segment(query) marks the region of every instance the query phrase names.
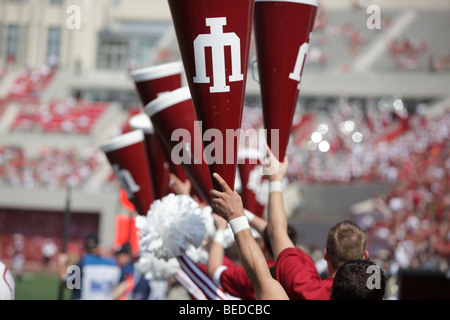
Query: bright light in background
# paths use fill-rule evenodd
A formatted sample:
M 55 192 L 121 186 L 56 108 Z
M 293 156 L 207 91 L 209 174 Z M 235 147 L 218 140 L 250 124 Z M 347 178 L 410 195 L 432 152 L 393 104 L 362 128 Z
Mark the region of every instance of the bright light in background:
M 319 150 L 324 153 L 329 151 L 330 147 L 329 143 L 326 141 L 321 141 L 318 146 Z
M 363 137 L 362 133 L 358 132 L 354 132 L 352 135 L 352 140 L 356 143 L 360 143 L 362 141 Z
M 355 128 L 355 123 L 351 120 L 347 120 L 349 121 L 342 122 L 340 125 L 340 129 L 344 134 L 348 134 L 352 132 Z
M 323 135 L 327 134 L 328 132 L 328 125 L 324 124 L 320 124 L 318 127 L 318 132 Z
M 404 106 L 402 100 L 400 99 L 396 99 L 393 104 L 394 108 L 397 110 L 402 110 Z
M 316 143 L 319 143 L 322 139 L 322 134 L 318 132 L 313 132 L 311 135 L 311 140 Z
M 355 126 L 354 122 L 350 120 L 349 120 L 344 123 L 344 129 L 345 127 L 346 131 L 351 132 L 354 130 Z

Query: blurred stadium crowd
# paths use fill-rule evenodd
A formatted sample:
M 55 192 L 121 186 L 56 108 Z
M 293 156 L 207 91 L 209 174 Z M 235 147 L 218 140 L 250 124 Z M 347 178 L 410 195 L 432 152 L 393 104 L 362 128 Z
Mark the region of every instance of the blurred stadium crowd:
M 429 102 L 408 102 L 400 96 L 375 98 L 366 96 L 357 99 L 338 97 L 316 109 L 307 102 L 300 105 L 293 124 L 292 139 L 288 151 L 290 162 L 288 177 L 291 184 L 363 184 L 382 183 L 389 186 L 387 193 L 370 199 L 372 206 L 367 211 L 354 214 L 353 218 L 369 233 L 368 251 L 390 276 L 402 269 L 437 270 L 448 273 L 450 257 L 450 113 L 448 109 L 437 117 L 428 116 Z M 44 101 L 40 98 L 58 74 L 58 66 L 45 65 L 37 69 L 22 67 L 5 97 L 0 98 L 0 121 L 11 104 L 19 106 L 19 112 L 8 122 L 8 133 L 23 133 L 40 135 L 42 139 L 51 134 L 89 137 L 109 106 L 109 102 L 90 102 L 78 97 L 69 97 L 64 100 Z M 57 189 L 69 186 L 83 188 L 94 173 L 107 165 L 103 152 L 94 147 L 82 149 L 62 149 L 49 144 L 30 156 L 21 145 L 0 142 L 0 187 Z M 305 70 L 321 70 L 338 65 L 343 73 L 352 73 L 351 61 L 371 43 L 368 29 L 359 27 L 346 19 L 351 16 L 347 10 L 330 15 L 321 7 L 316 22 L 316 33 L 312 40 Z M 431 73 L 448 73 L 450 69 L 450 50 L 444 51 L 428 41 L 418 25 L 388 43 L 386 52 L 374 67 L 379 69 L 403 72 L 425 71 Z M 247 102 L 244 111 L 242 129 L 262 128 L 262 113 L 258 103 Z M 126 132 L 129 118 L 138 110 L 129 105 L 121 127 L 116 128 L 116 132 Z M 391 25 L 395 12 L 383 14 L 381 33 Z M 117 187 L 112 170 L 99 189 Z M 168 60 L 178 57 L 175 46 L 173 52 L 164 47 L 161 51 Z M 0 67 L 0 85 L 12 67 L 6 64 Z M 355 4 L 355 11 L 366 7 Z M 448 15 L 435 17 L 443 21 Z M 433 17 L 433 12 L 425 12 L 426 16 Z M 316 262 L 320 269 L 320 258 Z M 360 15 L 367 16 L 362 10 Z

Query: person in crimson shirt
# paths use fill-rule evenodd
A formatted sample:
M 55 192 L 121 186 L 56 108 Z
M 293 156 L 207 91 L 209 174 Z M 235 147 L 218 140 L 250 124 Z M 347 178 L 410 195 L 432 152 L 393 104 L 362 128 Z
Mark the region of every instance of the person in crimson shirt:
M 221 287 L 228 293 L 243 300 L 255 300 L 256 298 L 254 289 L 243 267 L 234 263 L 224 253 L 223 247 L 219 236 L 214 239 L 214 243 L 210 249 L 210 258 L 207 265 L 207 272 L 217 285 Z M 267 221 L 255 215 L 248 211 L 245 212 L 251 227 L 255 229 L 262 237 L 263 242 L 260 246 L 267 262 L 267 264 L 274 278 L 275 276 L 274 270 L 275 264 L 267 230 Z M 227 225 L 225 220 L 214 214 L 215 223 L 217 230 L 224 230 Z M 297 242 L 297 232 L 292 226 L 288 226 L 288 233 L 294 244 Z
M 223 244 L 224 236 L 224 232 L 228 224 L 224 219 L 217 214 L 213 213 L 214 222 L 216 227 L 216 234 L 210 246 L 209 253 L 209 258 L 206 267 L 206 271 L 209 277 L 213 280 L 215 284 L 223 288 L 228 293 L 243 300 L 255 300 L 255 293 L 252 285 L 245 272 L 244 268 L 234 262 L 225 255 Z
M 243 300 L 256 300 L 254 289 L 243 267 L 235 264 L 231 261 L 227 262 L 224 262 L 224 265 L 219 267 L 213 275 L 209 275 L 217 285 L 223 288 L 223 290 L 231 295 L 239 298 Z M 224 260 L 228 260 L 226 256 L 224 256 Z M 273 265 L 273 261 L 272 264 L 268 264 L 269 267 Z
M 209 258 L 206 265 L 197 265 L 198 268 L 208 275 L 214 282 L 218 286 L 231 296 L 245 300 L 255 300 L 255 291 L 249 278 L 248 277 L 244 268 L 234 262 L 224 254 L 223 242 L 224 238 L 223 232 L 229 223 L 217 214 L 213 213 L 214 222 L 217 230 L 216 235 L 210 246 L 209 253 Z M 191 184 L 189 180 L 182 182 L 176 175 L 170 174 L 171 186 L 176 194 L 181 194 L 190 195 L 191 188 Z M 252 227 L 261 235 L 266 228 L 268 222 L 248 211 L 244 211 Z M 273 257 L 268 250 L 262 250 L 269 267 L 275 266 Z M 264 246 L 270 250 L 270 244 Z
M 245 292 L 244 297 L 255 297 L 253 288 L 250 281 L 246 275 L 244 269 L 240 267 L 224 254 L 222 243 L 223 239 L 223 232 L 228 223 L 225 220 L 213 212 L 213 217 L 215 222 L 216 228 L 219 224 L 221 231 L 217 234 L 221 234 L 221 240 L 217 236 L 214 240 L 211 246 L 216 249 L 213 250 L 214 261 L 217 261 L 217 266 L 220 266 L 222 271 L 226 269 L 228 274 L 233 270 L 236 274 L 236 280 L 239 285 L 235 286 L 232 285 L 228 288 L 236 288 L 236 290 L 225 290 L 225 288 L 221 288 L 221 290 L 229 294 L 228 297 L 232 299 L 236 299 L 240 298 L 242 292 Z M 191 183 L 188 179 L 183 182 L 175 174 L 170 174 L 171 186 L 175 194 L 180 195 L 191 195 Z M 189 285 L 192 288 L 198 287 L 196 282 L 197 278 L 192 279 L 183 272 L 183 274 L 179 274 L 177 280 L 185 287 Z M 199 269 L 198 271 L 204 273 L 208 278 L 213 279 L 213 273 L 210 272 L 210 264 L 211 258 L 207 264 L 195 264 L 195 267 Z M 202 289 L 198 288 L 195 292 L 200 292 L 200 296 L 197 296 L 188 290 L 188 293 L 192 300 L 196 300 L 202 296 Z M 214 285 L 221 287 L 221 285 L 215 281 Z M 258 223 L 254 224 L 258 227 Z M 211 290 L 212 293 L 215 290 Z
M 220 185 L 222 191 L 213 189 L 209 191 L 212 196 L 211 206 L 230 226 L 233 233 L 236 245 L 242 265 L 255 291 L 255 298 L 258 300 L 287 300 L 288 296 L 282 286 L 273 278 L 268 266 L 267 261 L 260 247 L 255 240 L 251 231 L 249 221 L 245 214 L 242 199 L 238 193 L 232 190 L 219 174 L 215 173 L 212 175 Z
M 301 249 L 296 247 L 287 234 L 287 218 L 285 213 L 282 190 L 282 181 L 287 172 L 288 166 L 288 157 L 281 164 L 266 145 L 267 157 L 264 162 L 264 172 L 270 182 L 269 189 L 268 216 L 268 231 L 273 252 L 276 263 L 276 279 L 283 287 L 290 299 L 295 300 L 329 300 L 334 276 L 339 267 L 347 261 L 358 259 L 368 259 L 369 254 L 366 248 L 367 234 L 355 224 L 348 220 L 342 221 L 330 229 L 328 234 L 324 256 L 327 263 L 328 279 L 322 279 L 319 275 L 311 257 Z
M 335 274 L 341 265 L 350 260 L 363 259 L 368 259 L 368 251 L 365 250 L 366 238 L 365 232 L 349 220 L 343 220 L 329 230 L 324 256 L 327 263 L 328 278 L 322 279 L 318 273 L 315 263 L 309 255 L 299 247 L 287 247 L 277 254 L 276 267 L 276 279 L 282 284 L 291 300 L 329 300 Z
M 228 223 L 221 217 L 213 212 L 214 221 L 216 226 L 216 235 L 210 247 L 209 253 L 209 257 L 206 269 L 208 276 L 213 279 L 214 283 L 222 288 L 228 293 L 243 300 L 255 300 L 255 292 L 250 280 L 247 275 L 243 267 L 235 263 L 225 255 L 223 244 L 223 233 Z M 261 235 L 267 224 L 263 219 L 256 216 L 252 216 L 250 224 Z M 273 267 L 274 263 L 273 258 L 267 250 L 259 243 L 269 267 Z M 247 212 L 247 216 L 248 218 L 251 213 Z

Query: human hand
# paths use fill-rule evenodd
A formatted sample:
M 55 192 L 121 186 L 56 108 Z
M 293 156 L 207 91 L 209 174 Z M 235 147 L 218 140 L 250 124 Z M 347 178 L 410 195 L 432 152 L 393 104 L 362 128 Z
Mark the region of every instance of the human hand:
M 58 256 L 58 263 L 60 266 L 64 266 L 68 265 L 69 261 L 69 256 L 65 253 L 63 253 Z
M 171 173 L 170 174 L 170 185 L 176 195 L 190 195 L 191 187 L 191 183 L 189 179 L 186 179 L 184 182 L 181 180 L 175 175 Z
M 232 190 L 219 174 L 215 173 L 214 172 L 213 176 L 218 182 L 222 188 L 223 192 L 213 189 L 210 192 L 213 196 L 211 203 L 212 208 L 222 217 L 228 222 L 233 219 L 244 215 L 244 209 L 241 197 L 237 192 Z
M 200 208 L 201 209 L 202 209 L 209 205 L 208 204 L 202 200 L 195 194 L 191 195 L 192 199 L 196 202 L 197 202 Z
M 216 228 L 216 230 L 223 230 L 227 228 L 228 222 L 220 215 L 214 212 L 212 214 L 214 222 L 214 224 Z
M 265 144 L 267 155 L 262 161 L 263 173 L 269 181 L 282 181 L 287 172 L 289 164 L 288 158 L 286 155 L 283 162 L 280 162 L 275 156 L 267 144 Z

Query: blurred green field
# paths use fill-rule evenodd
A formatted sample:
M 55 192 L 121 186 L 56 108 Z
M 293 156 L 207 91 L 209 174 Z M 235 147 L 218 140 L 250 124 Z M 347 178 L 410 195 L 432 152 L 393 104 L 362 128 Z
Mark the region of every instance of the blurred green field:
M 25 273 L 19 278 L 15 277 L 15 300 L 58 300 L 59 291 L 58 282 L 59 280 L 57 275 L 52 275 L 33 273 Z M 66 287 L 63 291 L 63 300 L 70 300 L 71 292 Z

